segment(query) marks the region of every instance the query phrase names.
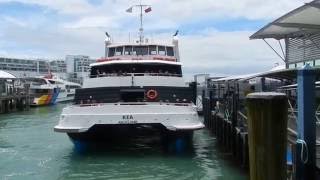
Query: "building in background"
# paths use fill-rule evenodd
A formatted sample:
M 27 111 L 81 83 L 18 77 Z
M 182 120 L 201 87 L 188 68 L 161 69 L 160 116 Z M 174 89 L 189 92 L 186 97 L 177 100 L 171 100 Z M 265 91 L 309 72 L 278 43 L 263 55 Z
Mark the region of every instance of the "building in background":
M 90 59 L 90 57 L 89 56 L 81 55 L 67 55 L 65 59 L 65 60 L 67 67 L 67 72 L 70 80 L 71 80 L 74 82 L 82 83 L 83 79 L 84 78 L 88 77 L 90 70 L 90 64 L 96 62 L 96 60 Z
M 63 60 L 54 60 L 49 62 L 50 67 L 50 71 L 56 73 L 66 73 L 67 71 L 67 66 L 65 61 Z
M 8 72 L 19 78 L 27 77 L 31 77 L 42 76 L 46 75 L 49 73 L 53 73 L 61 78 L 66 79 L 73 82 L 82 83 L 83 79 L 88 76 L 90 69 L 90 64 L 95 62 L 95 60 L 91 60 L 89 56 L 81 55 L 67 55 L 65 60 L 58 59 L 54 60 L 36 59 L 11 58 L 7 57 L 0 57 L 0 70 Z
M 2 70 L 10 73 L 14 75 L 19 78 L 24 77 L 29 77 L 42 76 L 47 74 L 50 72 L 55 73 L 59 75 L 59 76 L 66 77 L 66 66 L 63 60 L 52 60 L 50 61 L 42 59 L 28 59 L 18 58 L 0 57 L 0 70 Z M 50 67 L 50 71 L 49 70 Z

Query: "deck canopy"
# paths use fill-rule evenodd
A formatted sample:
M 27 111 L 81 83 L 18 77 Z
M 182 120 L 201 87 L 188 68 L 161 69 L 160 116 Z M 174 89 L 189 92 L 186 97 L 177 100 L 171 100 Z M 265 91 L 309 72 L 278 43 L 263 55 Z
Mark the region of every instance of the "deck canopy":
M 240 79 L 240 81 L 244 81 L 252 79 L 258 77 L 262 77 L 275 79 L 279 80 L 296 81 L 297 77 L 297 75 L 298 69 L 280 69 L 282 70 L 269 71 L 255 74 L 255 75 Z M 319 80 L 320 78 L 320 68 L 316 68 L 318 67 L 312 69 L 315 71 L 316 80 Z
M 250 74 L 242 75 L 232 76 L 221 78 L 213 79 L 212 82 L 222 82 L 241 81 L 245 81 L 260 77 L 260 78 L 264 77 L 265 78 L 270 78 L 280 80 L 292 81 L 296 81 L 298 69 L 274 69 L 264 72 Z M 316 79 L 319 80 L 320 80 L 320 67 L 316 67 L 312 69 L 315 71 Z
M 320 0 L 315 0 L 309 3 L 308 3 L 288 13 L 274 21 L 270 23 L 252 35 L 249 39 L 260 39 L 271 38 L 278 39 L 291 38 L 295 38 L 307 35 L 311 35 L 320 32 Z
M 7 72 L 0 70 L 0 79 L 14 79 L 17 78 L 13 75 Z

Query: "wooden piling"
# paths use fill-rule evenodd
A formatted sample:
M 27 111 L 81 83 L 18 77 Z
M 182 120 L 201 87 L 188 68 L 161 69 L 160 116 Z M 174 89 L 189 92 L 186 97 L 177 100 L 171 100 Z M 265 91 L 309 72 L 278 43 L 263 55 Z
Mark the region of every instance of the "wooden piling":
M 287 134 L 287 99 L 286 95 L 282 93 L 266 92 L 262 92 L 260 93 L 252 93 L 247 96 L 248 122 L 248 128 L 250 172 L 250 180 L 286 180 L 286 156 Z

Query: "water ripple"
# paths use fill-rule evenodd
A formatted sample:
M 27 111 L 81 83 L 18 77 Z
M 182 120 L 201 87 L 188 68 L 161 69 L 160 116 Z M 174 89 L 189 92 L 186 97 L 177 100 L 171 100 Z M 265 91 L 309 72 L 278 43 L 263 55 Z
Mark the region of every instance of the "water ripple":
M 208 131 L 204 130 L 197 131 L 194 135 L 192 147 L 182 154 L 171 153 L 165 152 L 162 145 L 157 138 L 152 137 L 139 137 L 126 144 L 108 144 L 103 148 L 98 147 L 84 154 L 79 154 L 73 149 L 73 145 L 69 140 L 65 134 L 54 133 L 52 128 L 58 121 L 59 115 L 65 104 L 57 104 L 59 105 L 49 107 L 33 108 L 28 112 L 23 112 L 5 115 L 0 115 L 0 179 L 63 179 L 114 179 L 131 180 L 135 179 L 148 180 L 177 179 L 177 180 L 200 179 L 245 179 L 248 177 L 231 164 L 220 158 L 222 153 L 218 150 L 216 140 Z

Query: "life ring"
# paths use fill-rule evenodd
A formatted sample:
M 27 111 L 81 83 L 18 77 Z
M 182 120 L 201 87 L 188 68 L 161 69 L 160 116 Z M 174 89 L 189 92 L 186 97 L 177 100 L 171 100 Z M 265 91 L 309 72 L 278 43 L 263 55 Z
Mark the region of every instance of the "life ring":
M 147 91 L 146 95 L 148 99 L 153 100 L 157 98 L 158 96 L 158 92 L 155 90 L 153 89 L 151 89 Z

